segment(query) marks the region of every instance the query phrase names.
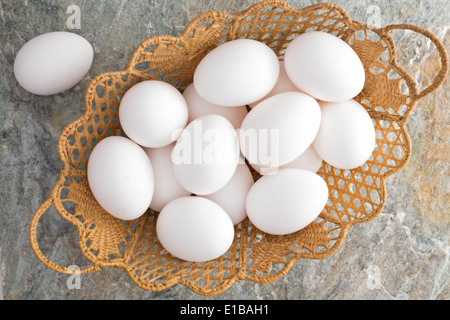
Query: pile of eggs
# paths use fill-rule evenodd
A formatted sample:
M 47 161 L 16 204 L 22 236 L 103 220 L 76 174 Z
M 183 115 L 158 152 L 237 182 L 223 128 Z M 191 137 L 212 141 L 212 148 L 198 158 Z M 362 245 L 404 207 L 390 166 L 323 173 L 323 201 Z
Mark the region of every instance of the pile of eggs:
M 361 166 L 370 158 L 375 146 L 375 131 L 373 121 L 363 106 L 354 100 L 364 87 L 365 73 L 361 60 L 349 45 L 333 35 L 322 32 L 309 32 L 299 36 L 290 43 L 281 62 L 271 48 L 259 41 L 247 39 L 234 40 L 221 45 L 207 54 L 196 70 L 193 83 L 182 93 L 166 82 L 153 80 L 140 82 L 128 90 L 120 102 L 119 121 L 127 137 L 111 136 L 99 142 L 90 155 L 87 174 L 90 187 L 98 203 L 111 215 L 121 220 L 135 220 L 142 216 L 149 208 L 159 213 L 156 224 L 157 237 L 164 249 L 177 258 L 193 262 L 203 262 L 216 259 L 228 251 L 233 243 L 236 225 L 249 218 L 253 226 L 266 233 L 274 235 L 286 235 L 302 230 L 316 219 L 325 207 L 329 194 L 327 184 L 317 173 L 324 162 L 341 169 L 352 169 Z M 250 167 L 260 173 L 261 177 L 255 183 Z

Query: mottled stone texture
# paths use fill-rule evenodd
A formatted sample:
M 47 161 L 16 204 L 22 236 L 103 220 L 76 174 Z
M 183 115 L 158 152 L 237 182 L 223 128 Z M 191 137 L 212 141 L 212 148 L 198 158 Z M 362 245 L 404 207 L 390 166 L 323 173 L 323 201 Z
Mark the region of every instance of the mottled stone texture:
M 36 259 L 30 247 L 28 233 L 30 220 L 41 203 L 47 199 L 61 168 L 56 149 L 61 130 L 84 113 L 83 97 L 86 86 L 96 74 L 124 69 L 133 50 L 146 38 L 156 35 L 178 35 L 190 20 L 201 13 L 210 10 L 236 12 L 247 8 L 254 1 L 206 0 L 136 0 L 132 1 L 108 0 L 97 1 L 79 0 L 1 0 L 0 5 L 0 218 L 0 290 L 5 299 L 283 299 L 449 299 L 449 222 L 448 207 L 449 177 L 448 109 L 450 88 L 448 80 L 433 94 L 420 102 L 410 117 L 407 128 L 411 136 L 413 154 L 407 167 L 387 181 L 388 200 L 382 215 L 374 221 L 356 226 L 349 233 L 343 245 L 336 254 L 324 260 L 303 260 L 296 263 L 287 276 L 271 284 L 237 283 L 226 292 L 214 297 L 199 297 L 183 286 L 176 286 L 160 293 L 145 292 L 136 286 L 125 272 L 111 268 L 82 277 L 80 290 L 69 290 L 66 284 L 68 277 L 49 270 Z M 67 6 L 75 4 L 81 8 L 81 29 L 73 31 L 88 39 L 95 48 L 95 61 L 87 77 L 71 91 L 51 97 L 38 97 L 25 92 L 15 81 L 12 67 L 16 53 L 27 40 L 45 32 L 66 30 Z M 448 48 L 450 39 L 448 14 L 450 7 L 448 0 L 376 0 L 370 1 L 336 0 L 355 20 L 382 24 L 407 23 L 425 27 L 438 36 Z M 411 32 L 397 32 L 395 36 L 399 60 L 406 70 L 424 86 L 428 85 L 439 67 L 439 59 L 433 46 L 424 38 Z M 87 265 L 78 249 L 76 232 L 55 212 L 50 212 L 43 219 L 39 232 L 45 239 L 41 249 L 51 259 L 63 265 Z M 290 4 L 300 8 L 317 1 L 289 0 Z M 381 20 L 376 19 L 374 8 L 380 8 Z

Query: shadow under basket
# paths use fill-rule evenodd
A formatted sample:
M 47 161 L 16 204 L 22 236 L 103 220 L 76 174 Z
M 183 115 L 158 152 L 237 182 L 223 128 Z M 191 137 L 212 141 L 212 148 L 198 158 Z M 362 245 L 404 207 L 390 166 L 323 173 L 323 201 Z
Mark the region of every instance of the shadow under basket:
M 382 212 L 386 199 L 385 179 L 403 168 L 408 162 L 411 152 L 411 143 L 405 127 L 409 115 L 418 101 L 432 92 L 442 84 L 448 72 L 448 58 L 444 47 L 438 38 L 428 31 L 414 25 L 392 25 L 382 28 L 376 28 L 352 20 L 342 8 L 333 4 L 317 4 L 300 10 L 280 1 L 271 0 L 258 3 L 238 14 L 211 11 L 196 17 L 179 37 L 157 36 L 143 41 L 133 54 L 127 67 L 122 71 L 102 74 L 96 77 L 87 88 L 85 99 L 86 110 L 85 115 L 64 129 L 58 144 L 58 152 L 63 165 L 60 176 L 49 197 L 35 213 L 30 225 L 30 243 L 38 259 L 50 269 L 65 274 L 94 272 L 108 266 L 124 269 L 141 289 L 157 292 L 178 284 L 185 285 L 199 295 L 212 296 L 224 292 L 236 282 L 244 280 L 260 283 L 270 283 L 286 275 L 294 263 L 300 259 L 322 259 L 330 256 L 338 250 L 352 226 L 375 219 Z M 372 156 L 362 167 L 352 170 L 340 170 L 324 163 L 318 174 L 327 182 L 329 189 L 329 200 L 320 217 L 301 231 L 285 236 L 268 235 L 255 228 L 248 219 L 235 227 L 235 239 L 228 252 L 218 259 L 204 263 L 191 263 L 174 258 L 160 244 L 156 235 L 156 224 L 158 213 L 150 210 L 138 220 L 126 222 L 114 218 L 103 210 L 95 200 L 87 182 L 87 165 L 90 153 L 97 143 L 108 136 L 124 135 L 118 119 L 118 114 L 121 98 L 130 87 L 144 80 L 159 80 L 168 82 L 182 91 L 192 82 L 195 69 L 209 51 L 228 41 L 243 38 L 258 40 L 272 47 L 281 60 L 289 43 L 300 34 L 314 30 L 331 33 L 349 43 L 362 60 L 366 73 L 366 86 L 356 99 L 366 108 L 375 123 L 377 144 Z M 80 251 L 92 265 L 80 271 L 61 266 L 49 260 L 38 247 L 37 229 L 40 217 L 51 209 L 55 210 L 78 230 Z M 441 65 L 438 73 L 427 88 L 420 92 L 414 79 L 398 65 L 392 31 L 407 30 L 421 34 L 434 44 L 440 56 Z M 260 177 L 254 172 L 255 180 Z

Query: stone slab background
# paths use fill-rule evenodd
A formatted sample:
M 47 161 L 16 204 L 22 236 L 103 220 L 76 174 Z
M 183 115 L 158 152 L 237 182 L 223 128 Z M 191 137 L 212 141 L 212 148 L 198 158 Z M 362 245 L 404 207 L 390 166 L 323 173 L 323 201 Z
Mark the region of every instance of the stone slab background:
M 386 207 L 379 218 L 351 229 L 344 243 L 336 254 L 324 260 L 299 260 L 287 275 L 274 283 L 260 284 L 245 281 L 234 285 L 226 292 L 214 297 L 200 297 L 180 284 L 160 293 L 147 292 L 137 287 L 124 271 L 111 268 L 82 276 L 80 289 L 68 289 L 67 283 L 68 276 L 55 273 L 40 263 L 30 248 L 28 234 L 30 220 L 40 204 L 46 200 L 57 179 L 61 167 L 56 148 L 59 137 L 64 127 L 84 115 L 83 99 L 85 87 L 97 74 L 124 69 L 132 52 L 142 40 L 155 35 L 179 35 L 190 20 L 209 9 L 236 13 L 256 2 L 248 0 L 180 0 L 103 0 L 99 1 L 77 0 L 1 0 L 0 6 L 0 293 L 6 300 L 89 299 L 180 299 L 191 299 L 338 300 L 446 300 L 450 298 L 449 281 L 449 217 L 447 204 L 449 199 L 449 81 L 445 82 L 437 91 L 420 102 L 409 118 L 407 127 L 413 146 L 413 153 L 409 165 L 387 181 L 388 197 Z M 87 77 L 72 90 L 52 97 L 37 97 L 26 92 L 16 82 L 12 68 L 15 55 L 25 42 L 42 33 L 66 30 L 67 7 L 74 4 L 81 8 L 81 30 L 74 30 L 93 44 L 95 51 L 94 63 Z M 422 26 L 437 35 L 449 50 L 450 3 L 446 0 L 367 0 L 334 0 L 355 19 L 368 24 L 373 17 L 372 5 L 381 10 L 381 25 L 404 23 Z M 435 48 L 425 39 L 411 32 L 399 32 L 395 37 L 401 65 L 425 87 L 440 66 Z M 83 264 L 83 258 L 77 247 L 77 236 L 72 227 L 53 211 L 43 218 L 41 230 L 46 240 L 42 248 L 49 258 L 63 265 Z M 289 4 L 299 8 L 322 1 L 288 0 Z

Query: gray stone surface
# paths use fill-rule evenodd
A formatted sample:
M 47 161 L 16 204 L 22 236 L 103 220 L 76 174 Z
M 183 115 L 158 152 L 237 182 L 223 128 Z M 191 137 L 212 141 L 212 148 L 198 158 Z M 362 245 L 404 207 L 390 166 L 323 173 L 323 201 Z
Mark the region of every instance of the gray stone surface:
M 413 152 L 409 165 L 387 180 L 388 199 L 383 214 L 373 221 L 353 227 L 338 252 L 325 260 L 299 260 L 287 275 L 274 283 L 258 284 L 246 281 L 235 284 L 227 291 L 214 297 L 200 297 L 180 284 L 160 293 L 147 292 L 137 287 L 124 271 L 111 268 L 82 276 L 80 289 L 69 289 L 67 285 L 68 276 L 56 273 L 48 269 L 37 260 L 29 244 L 29 224 L 34 213 L 42 202 L 46 200 L 57 179 L 61 167 L 56 148 L 62 129 L 84 114 L 83 97 L 86 86 L 97 74 L 124 69 L 134 49 L 146 38 L 156 35 L 178 35 L 190 20 L 199 14 L 211 10 L 237 12 L 250 6 L 255 1 L 203 0 L 137 0 L 133 1 L 43 0 L 1 0 L 0 5 L 0 284 L 0 293 L 8 300 L 55 299 L 262 299 L 292 300 L 373 299 L 446 300 L 450 298 L 449 283 L 449 217 L 448 213 L 449 171 L 448 108 L 450 91 L 448 80 L 433 94 L 420 102 L 410 117 L 407 128 L 411 136 Z M 38 97 L 25 92 L 15 81 L 12 67 L 15 55 L 24 43 L 35 36 L 51 31 L 66 30 L 67 6 L 75 4 L 81 8 L 81 29 L 73 31 L 88 39 L 95 48 L 95 61 L 87 77 L 71 91 L 51 97 Z M 418 1 L 414 0 L 376 0 L 370 1 L 336 0 L 354 19 L 366 23 L 374 21 L 374 8 L 380 8 L 381 17 L 380 24 L 407 23 L 421 26 L 436 34 L 449 49 L 449 2 L 445 0 Z M 77 236 L 72 227 L 55 212 L 49 212 L 43 219 L 39 232 L 46 237 L 41 249 L 51 259 L 63 265 L 87 265 L 78 249 Z M 399 61 L 412 76 L 424 85 L 430 82 L 439 65 L 435 49 L 426 39 L 411 32 L 399 32 L 395 37 L 399 54 Z M 290 4 L 300 8 L 317 1 L 289 0 Z

